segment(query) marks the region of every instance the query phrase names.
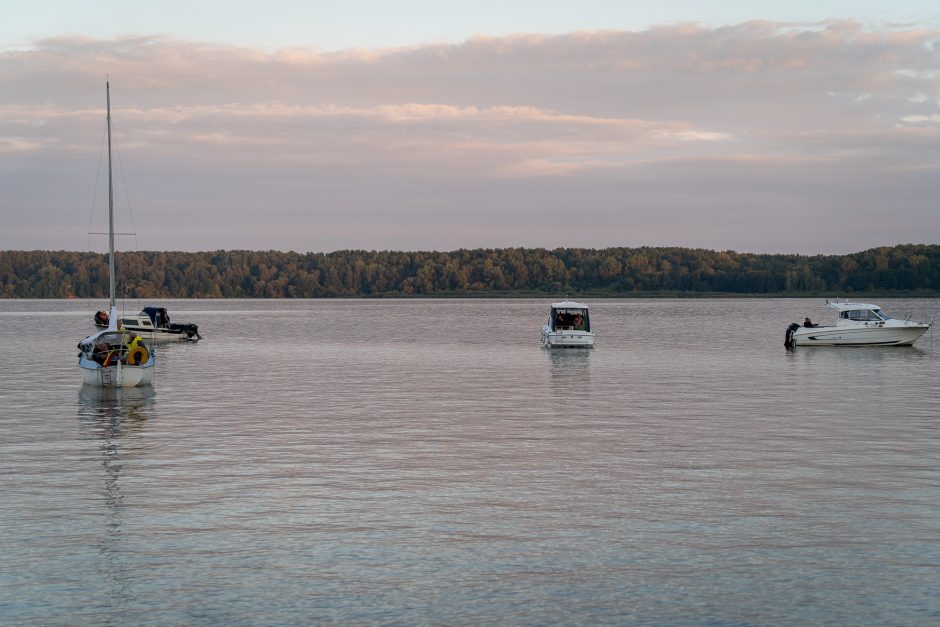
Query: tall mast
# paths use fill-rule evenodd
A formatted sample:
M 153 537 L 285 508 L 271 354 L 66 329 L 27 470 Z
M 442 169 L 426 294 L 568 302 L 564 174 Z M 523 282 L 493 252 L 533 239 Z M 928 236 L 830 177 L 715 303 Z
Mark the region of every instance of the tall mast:
M 110 93 L 109 81 L 106 81 L 107 117 L 108 159 L 109 214 L 109 283 L 110 309 L 115 307 L 115 261 L 113 202 L 112 160 L 111 137 Z

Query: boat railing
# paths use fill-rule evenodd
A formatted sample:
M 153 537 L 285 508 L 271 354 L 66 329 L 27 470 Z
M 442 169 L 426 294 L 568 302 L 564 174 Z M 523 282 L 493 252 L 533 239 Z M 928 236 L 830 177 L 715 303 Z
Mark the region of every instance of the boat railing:
M 905 315 L 901 318 L 896 318 L 903 320 L 905 324 L 925 324 L 928 326 L 932 326 L 933 322 L 933 318 L 932 315 L 928 322 L 924 323 L 921 317 L 916 314 L 916 312 L 912 312 Z

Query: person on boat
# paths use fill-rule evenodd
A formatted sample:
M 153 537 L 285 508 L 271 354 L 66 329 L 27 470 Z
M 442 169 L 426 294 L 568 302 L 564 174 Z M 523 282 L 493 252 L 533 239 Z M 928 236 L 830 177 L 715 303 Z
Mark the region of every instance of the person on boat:
M 126 349 L 127 363 L 134 365 L 140 365 L 141 362 L 146 354 L 146 347 L 142 344 L 142 340 L 140 336 L 136 334 L 130 334 L 130 340 L 127 344 Z M 143 350 L 135 355 L 135 349 L 139 348 Z
M 806 317 L 804 322 L 803 325 L 805 328 L 815 328 L 819 326 L 819 325 L 813 323 L 809 317 Z
M 93 360 L 97 363 L 103 365 L 107 358 L 109 350 L 109 346 L 104 342 L 97 342 L 94 347 L 93 356 Z
M 583 330 L 584 326 L 582 314 L 576 314 L 573 321 L 575 330 Z
M 140 336 L 135 333 L 129 333 L 124 336 L 124 341 L 127 343 L 122 347 L 127 351 L 124 353 L 129 355 L 134 348 L 140 344 L 141 340 Z

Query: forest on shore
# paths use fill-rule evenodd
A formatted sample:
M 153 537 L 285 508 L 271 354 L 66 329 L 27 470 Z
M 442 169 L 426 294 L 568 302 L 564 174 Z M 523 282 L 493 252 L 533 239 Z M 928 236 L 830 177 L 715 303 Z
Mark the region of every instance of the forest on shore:
M 273 251 L 158 252 L 144 251 L 116 253 L 118 296 L 128 298 L 275 298 L 448 296 L 649 296 L 673 294 L 702 295 L 814 295 L 839 296 L 856 293 L 940 296 L 940 245 L 906 245 L 876 248 L 846 255 L 757 254 L 672 247 L 606 248 L 517 248 L 414 252 L 346 250 L 327 253 L 304 253 Z M 0 251 L 0 298 L 104 298 L 108 292 L 108 259 L 106 253 L 59 251 Z

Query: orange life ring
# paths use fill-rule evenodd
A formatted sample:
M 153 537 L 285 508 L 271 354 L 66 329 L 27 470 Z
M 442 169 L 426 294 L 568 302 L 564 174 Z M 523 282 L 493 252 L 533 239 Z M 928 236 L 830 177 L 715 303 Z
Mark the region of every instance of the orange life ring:
M 149 358 L 149 353 L 145 347 L 139 345 L 136 346 L 129 352 L 127 360 L 129 365 L 141 365 L 147 362 Z

